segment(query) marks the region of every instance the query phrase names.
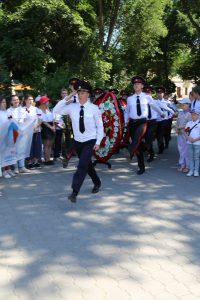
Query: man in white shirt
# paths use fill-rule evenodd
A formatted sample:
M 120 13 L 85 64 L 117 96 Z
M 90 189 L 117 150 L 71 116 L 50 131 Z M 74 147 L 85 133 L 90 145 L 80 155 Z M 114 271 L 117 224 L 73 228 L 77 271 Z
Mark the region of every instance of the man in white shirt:
M 103 124 L 102 120 L 101 113 L 98 107 L 90 102 L 89 97 L 91 95 L 92 91 L 90 84 L 84 81 L 77 81 L 74 87 L 78 92 L 79 102 L 73 103 L 73 97 L 76 92 L 72 93 L 66 98 L 62 100 L 56 105 L 54 109 L 54 113 L 65 115 L 69 115 L 72 121 L 72 124 L 74 136 L 74 146 L 78 155 L 79 159 L 77 170 L 73 176 L 72 187 L 72 192 L 68 199 L 72 202 L 76 202 L 76 199 L 84 180 L 87 174 L 90 176 L 94 184 L 92 191 L 92 193 L 96 193 L 100 190 L 101 182 L 95 170 L 91 159 L 93 152 L 98 150 L 102 139 L 104 134 Z
M 143 86 L 144 88 L 145 80 L 140 76 L 134 76 L 132 79 L 133 86 L 135 94 L 127 98 L 127 104 L 124 115 L 126 125 L 129 120 L 129 128 L 130 136 L 132 141 L 128 148 L 130 155 L 131 159 L 135 153 L 137 156 L 139 170 L 137 172 L 138 176 L 145 172 L 145 166 L 144 162 L 143 149 L 141 141 L 145 134 L 147 127 L 147 122 L 149 106 L 153 108 L 160 113 L 160 109 L 153 103 L 152 99 L 142 92 Z
M 148 109 L 148 110 L 147 129 L 145 135 L 145 140 L 146 146 L 148 153 L 148 157 L 147 162 L 150 162 L 154 160 L 154 155 L 155 155 L 153 147 L 153 142 L 155 138 L 156 134 L 157 126 L 157 118 L 161 116 L 160 115 L 164 116 L 162 110 L 158 107 L 160 110 L 160 114 L 155 110 L 149 106 Z M 157 101 L 152 98 L 153 89 L 152 86 L 145 86 L 143 89 L 143 91 L 147 96 L 151 98 L 153 102 L 157 105 Z
M 174 114 L 174 111 L 170 108 L 168 106 L 166 102 L 163 97 L 164 97 L 165 89 L 164 87 L 158 87 L 154 90 L 156 90 L 157 96 L 157 100 L 156 100 L 161 110 L 163 111 L 164 117 L 158 117 L 157 122 L 158 120 L 157 131 L 157 137 L 158 147 L 159 149 L 158 154 L 162 154 L 165 148 L 164 145 L 164 137 L 168 123 L 168 113 Z
M 167 115 L 167 122 L 165 130 L 164 138 L 165 144 L 165 149 L 168 149 L 169 143 L 171 139 L 171 134 L 173 118 L 174 116 L 177 112 L 177 108 L 175 104 L 170 100 L 171 94 L 168 90 L 165 90 L 164 96 L 164 100 L 169 108 L 172 109 L 173 113 L 168 112 Z

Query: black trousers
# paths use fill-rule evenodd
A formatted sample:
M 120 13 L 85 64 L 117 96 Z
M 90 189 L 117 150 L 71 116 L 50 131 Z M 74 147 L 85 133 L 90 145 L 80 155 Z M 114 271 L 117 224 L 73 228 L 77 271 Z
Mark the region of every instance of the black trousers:
M 62 129 L 58 129 L 57 131 L 56 129 L 54 144 L 54 158 L 56 158 L 60 157 L 62 149 L 62 139 L 63 131 Z
M 139 169 L 145 169 L 144 159 L 143 150 L 142 138 L 144 137 L 147 128 L 147 124 L 146 121 L 141 122 L 140 120 L 136 121 L 130 120 L 129 125 L 129 130 L 131 139 L 131 143 L 128 148 L 128 149 L 132 158 L 135 153 L 137 157 L 138 165 Z
M 93 148 L 96 142 L 96 140 L 91 140 L 84 142 L 80 142 L 74 141 L 74 146 L 76 150 L 77 154 L 79 158 L 79 161 L 77 169 L 73 177 L 72 186 L 73 191 L 77 193 L 78 194 L 85 178 L 87 174 L 90 176 L 94 184 L 97 185 L 101 184 L 100 178 L 98 176 L 92 163 Z
M 159 151 L 160 152 L 162 153 L 164 150 L 164 138 L 167 122 L 167 120 L 163 120 L 163 121 L 158 122 L 157 127 L 157 140 Z
M 157 121 L 155 120 L 149 120 L 147 123 L 147 129 L 145 135 L 145 141 L 147 150 L 151 157 L 153 157 L 154 156 L 153 143 L 154 140 L 156 135 L 157 125 Z
M 168 146 L 171 139 L 171 135 L 172 123 L 172 118 L 170 119 L 168 119 L 166 123 L 165 131 L 164 136 L 165 146 Z

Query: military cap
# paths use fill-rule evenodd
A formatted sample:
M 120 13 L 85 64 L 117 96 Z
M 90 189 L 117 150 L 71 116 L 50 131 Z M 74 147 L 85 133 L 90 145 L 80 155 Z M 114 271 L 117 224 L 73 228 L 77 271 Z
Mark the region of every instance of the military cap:
M 120 92 L 116 89 L 110 89 L 109 92 L 111 92 L 116 95 Z
M 121 90 L 120 93 L 121 96 L 125 95 L 128 96 L 129 95 L 127 91 L 125 90 Z
M 94 94 L 99 94 L 104 93 L 104 90 L 100 88 L 95 88 L 93 91 Z
M 90 93 L 92 93 L 92 88 L 90 84 L 90 83 L 87 82 L 82 80 L 78 80 L 78 82 L 77 80 L 74 86 L 74 89 L 78 91 L 86 91 Z
M 145 79 L 143 77 L 139 76 L 134 76 L 131 81 L 132 81 L 132 84 L 138 83 L 142 83 L 144 86 L 145 82 Z
M 152 93 L 153 91 L 153 87 L 151 86 L 146 86 L 143 88 L 143 92 L 148 93 Z
M 73 85 L 77 82 L 76 81 L 80 80 L 77 78 L 71 78 L 69 81 L 70 86 L 71 85 Z
M 163 87 L 156 87 L 155 89 L 156 93 L 165 93 L 166 89 Z

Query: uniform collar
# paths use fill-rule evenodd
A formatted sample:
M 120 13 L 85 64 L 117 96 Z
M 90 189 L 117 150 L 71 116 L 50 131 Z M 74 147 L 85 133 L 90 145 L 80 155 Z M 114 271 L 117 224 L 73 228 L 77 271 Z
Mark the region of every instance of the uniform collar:
M 141 92 L 138 94 L 134 93 L 136 94 L 133 95 L 137 97 L 138 95 L 139 97 L 143 95 L 145 93 Z
M 86 102 L 83 104 L 82 105 L 79 101 L 79 107 L 84 106 L 84 107 L 88 106 L 89 102 L 90 103 L 88 98 L 87 102 Z

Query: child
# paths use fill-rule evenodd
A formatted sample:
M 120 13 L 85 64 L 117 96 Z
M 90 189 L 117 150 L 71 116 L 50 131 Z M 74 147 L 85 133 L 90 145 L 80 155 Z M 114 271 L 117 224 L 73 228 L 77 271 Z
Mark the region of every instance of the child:
M 191 176 L 193 175 L 198 178 L 199 174 L 200 152 L 200 110 L 193 110 L 191 111 L 192 121 L 187 122 L 185 129 L 185 134 L 187 141 L 188 146 L 189 162 L 189 166 L 190 170 L 187 174 L 187 176 Z
M 178 114 L 176 127 L 177 129 L 177 140 L 179 155 L 179 166 L 178 171 L 186 173 L 189 171 L 189 163 L 187 147 L 187 140 L 185 134 L 185 127 L 187 123 L 188 122 L 192 120 L 191 115 L 189 111 L 191 102 L 190 99 L 184 98 L 178 102 L 181 104 L 182 112 L 181 110 Z

